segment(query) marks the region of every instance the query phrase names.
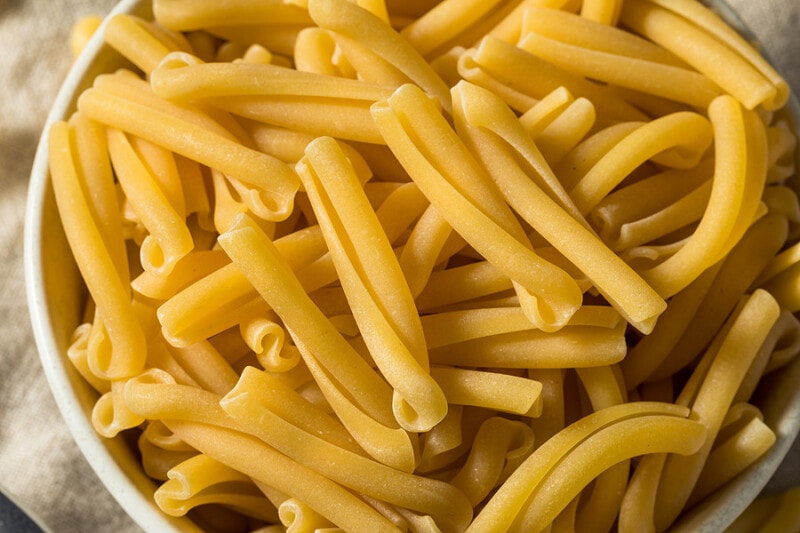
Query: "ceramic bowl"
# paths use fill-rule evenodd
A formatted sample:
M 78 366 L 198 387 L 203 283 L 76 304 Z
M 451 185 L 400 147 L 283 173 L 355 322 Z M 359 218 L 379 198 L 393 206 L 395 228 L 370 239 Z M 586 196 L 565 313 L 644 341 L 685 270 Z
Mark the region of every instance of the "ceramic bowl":
M 91 409 L 97 397 L 96 393 L 71 366 L 66 353 L 71 336 L 81 317 L 86 291 L 74 262 L 59 220 L 48 171 L 47 128 L 55 121 L 68 117 L 75 108 L 77 95 L 90 84 L 97 74 L 110 71 L 121 64 L 117 53 L 103 44 L 100 30 L 88 44 L 71 69 L 55 100 L 36 154 L 29 189 L 24 240 L 24 257 L 28 300 L 34 335 L 44 371 L 58 406 L 78 446 L 107 489 L 136 523 L 147 531 L 200 531 L 189 519 L 176 519 L 163 514 L 155 504 L 152 495 L 157 485 L 143 472 L 134 445 L 121 438 L 105 439 L 96 433 L 91 424 Z M 721 531 L 763 489 L 784 460 L 800 427 L 800 358 L 782 373 L 771 386 L 771 393 L 762 404 L 767 423 L 776 431 L 778 439 L 771 451 L 756 464 L 683 518 L 674 528 L 681 531 Z M 148 16 L 150 1 L 122 0 L 110 14 L 127 13 Z M 734 14 L 723 3 L 712 1 L 714 5 L 731 24 L 737 24 Z

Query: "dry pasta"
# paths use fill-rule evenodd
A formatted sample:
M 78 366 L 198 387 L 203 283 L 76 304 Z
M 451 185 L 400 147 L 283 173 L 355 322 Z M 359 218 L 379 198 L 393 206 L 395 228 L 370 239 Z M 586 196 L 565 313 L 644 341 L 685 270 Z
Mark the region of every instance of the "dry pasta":
M 127 60 L 127 68 L 99 75 L 77 100 L 75 113 L 49 130 L 50 171 L 59 214 L 89 296 L 66 354 L 95 397 L 90 421 L 101 436 L 135 442 L 144 472 L 158 484 L 152 499 L 165 514 L 232 531 L 446 532 L 666 530 L 768 455 L 782 437 L 769 408 L 769 378 L 796 363 L 800 347 L 800 210 L 795 181 L 795 133 L 786 109 L 789 87 L 759 54 L 711 11 L 693 0 L 493 0 L 489 2 L 370 0 L 215 1 L 153 0 L 153 18 L 119 15 L 103 25 L 106 42 Z M 770 528 L 797 522 L 792 493 L 755 502 L 732 527 L 742 530 L 773 512 Z

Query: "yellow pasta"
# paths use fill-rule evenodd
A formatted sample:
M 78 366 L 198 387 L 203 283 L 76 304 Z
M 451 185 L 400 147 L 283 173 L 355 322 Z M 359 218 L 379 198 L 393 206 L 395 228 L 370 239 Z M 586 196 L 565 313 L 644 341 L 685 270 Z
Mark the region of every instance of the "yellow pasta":
M 489 409 L 532 417 L 538 416 L 541 412 L 541 403 L 540 399 L 541 385 L 535 381 L 506 374 L 457 368 L 439 367 L 433 367 L 430 372 L 431 377 L 439 384 L 449 403 L 453 404 L 485 407 Z
M 378 18 L 366 10 L 345 0 L 320 1 L 310 0 L 308 7 L 312 19 L 321 27 L 332 31 L 337 35 L 357 41 L 360 50 L 364 47 L 427 91 L 438 100 L 445 110 L 450 108 L 448 87 L 416 51 L 412 46 Z
M 535 437 L 529 426 L 517 421 L 513 421 L 500 417 L 493 417 L 483 423 L 475 436 L 469 456 L 462 467 L 450 482 L 464 492 L 474 506 L 483 500 L 495 486 L 502 482 L 518 467 L 520 462 L 532 451 Z
M 722 43 L 711 31 L 695 24 L 696 20 L 714 21 L 714 17 L 697 2 L 682 16 L 649 0 L 636 0 L 626 4 L 622 10 L 621 21 L 674 53 L 740 100 L 745 107 L 752 109 L 761 103 L 770 110 L 782 106 L 788 96 L 788 86 L 768 66 L 765 70 L 766 62 L 760 58 L 756 67 L 749 59 L 758 56 L 746 42 L 732 31 L 728 30 Z M 666 2 L 674 4 L 687 6 L 688 2 Z M 674 39 L 678 36 L 683 40 L 679 43 Z M 691 16 L 691 20 L 686 20 L 685 15 Z M 723 26 L 717 22 L 716 27 Z
M 691 454 L 705 441 L 705 429 L 697 423 L 683 418 L 688 414 L 687 410 L 680 410 L 677 406 L 631 403 L 604 409 L 577 422 L 539 448 L 524 462 L 495 494 L 471 524 L 467 531 L 503 531 L 513 526 L 515 521 L 538 486 L 547 479 L 550 472 L 564 454 L 579 448 L 583 440 L 597 434 L 601 438 L 610 431 L 646 429 L 650 432 L 671 432 L 676 441 L 666 445 L 676 446 L 676 453 Z M 530 518 L 548 523 L 539 506 L 530 505 L 535 515 Z M 596 457 L 591 457 L 584 467 L 604 470 Z M 616 446 L 611 440 L 607 443 L 616 449 L 615 456 L 627 447 Z M 562 509 L 550 507 L 552 519 Z M 607 456 L 608 466 L 619 461 Z M 631 439 L 629 449 L 635 448 L 637 439 Z M 639 440 L 638 445 L 653 445 L 645 440 Z M 555 481 L 562 479 L 566 482 L 568 478 L 554 477 Z M 524 524 L 535 530 L 535 524 Z M 575 456 L 580 459 L 582 453 Z M 579 484 L 577 479 L 571 478 Z
M 543 35 L 534 26 L 521 40 L 519 46 L 523 49 L 566 71 L 621 87 L 630 88 L 645 94 L 658 96 L 697 107 L 707 107 L 713 99 L 721 94 L 721 90 L 710 80 L 701 74 L 686 68 L 649 59 L 647 54 L 633 52 L 634 56 L 628 55 L 633 47 L 625 43 L 626 55 L 620 54 L 595 48 L 586 48 Z M 561 24 L 569 27 L 561 21 L 548 21 L 535 11 L 530 18 L 541 24 L 552 26 Z M 581 35 L 586 35 L 582 28 L 572 31 L 581 31 Z M 545 14 L 549 10 L 542 10 L 541 14 Z
M 744 208 L 744 201 L 754 206 L 758 201 L 751 196 L 744 197 L 745 187 L 764 180 L 763 169 L 753 169 L 753 175 L 749 171 L 750 158 L 744 160 L 747 153 L 747 127 L 740 104 L 730 97 L 721 96 L 708 108 L 715 131 L 715 172 L 714 183 L 717 187 L 713 187 L 707 209 L 697 229 L 680 251 L 661 264 L 643 273 L 644 277 L 664 296 L 670 296 L 685 286 L 690 276 L 691 269 L 707 267 L 729 250 L 728 244 L 740 217 L 747 219 L 746 225 L 752 220 L 752 210 Z M 755 150 L 759 149 L 756 141 Z M 741 215 L 740 207 L 745 213 Z
M 120 14 L 111 18 L 106 26 L 104 35 L 106 41 L 145 73 L 151 73 L 167 54 L 177 50 L 187 50 L 188 44 L 177 39 L 175 34 L 169 34 L 161 27 L 140 18 L 124 14 Z
M 298 166 L 298 171 L 318 215 L 322 220 L 321 225 L 355 319 L 374 361 L 394 390 L 393 411 L 399 424 L 410 431 L 426 431 L 440 421 L 446 413 L 446 398 L 429 374 L 427 350 L 420 320 L 398 262 L 377 217 L 371 209 L 353 169 L 334 140 L 324 137 L 308 144 L 305 157 Z M 367 248 L 359 243 L 369 243 Z
M 264 199 L 272 214 L 277 219 L 287 216 L 291 208 L 291 196 L 298 186 L 298 180 L 292 171 L 273 158 L 234 143 L 210 131 L 199 130 L 176 118 L 159 111 L 94 89 L 83 93 L 80 106 L 90 117 L 103 117 L 100 121 L 169 148 L 186 157 L 192 158 L 262 189 L 270 196 Z M 165 131 L 183 131 L 178 137 L 166 136 Z M 170 124 L 170 130 L 151 127 L 155 124 Z M 235 158 L 231 157 L 231 153 L 237 154 Z M 268 181 L 264 176 L 271 176 Z
M 430 351 L 431 363 L 447 365 L 477 366 L 482 363 L 494 368 L 571 368 L 606 365 L 620 362 L 625 357 L 624 322 L 621 327 L 575 326 L 567 326 L 556 332 L 548 332 L 536 330 L 513 332 L 478 338 L 436 348 Z
M 775 433 L 757 416 L 753 416 L 733 435 L 722 442 L 716 442 L 712 449 L 689 499 L 688 505 L 692 506 L 739 473 L 754 462 L 774 444 L 776 440 Z M 718 437 L 717 441 L 722 440 Z
M 623 3 L 621 0 L 585 0 L 582 4 L 580 13 L 582 17 L 605 24 L 614 25 L 617 23 Z
M 187 421 L 169 420 L 168 427 L 184 440 L 218 461 L 253 478 L 312 505 L 316 511 L 343 528 L 358 531 L 393 532 L 398 530 L 387 519 L 363 501 L 325 477 L 281 454 L 255 437 L 226 428 Z
M 278 518 L 278 511 L 268 503 L 265 497 L 247 476 L 218 462 L 203 454 L 198 454 L 169 470 L 169 479 L 156 490 L 154 496 L 160 507 L 167 513 L 174 516 L 182 516 L 194 507 L 211 503 L 224 504 L 256 518 L 275 522 Z
M 299 283 L 281 262 L 272 243 L 252 222 L 242 218 L 221 240 L 226 250 L 254 285 L 264 292 L 265 298 L 291 331 L 305 360 L 317 380 L 325 379 L 324 383 L 328 401 L 336 403 L 331 407 L 339 409 L 339 415 L 363 447 L 403 470 L 413 470 L 414 460 L 409 436 L 397 427 L 385 398 L 391 395 L 390 388 L 345 341 L 309 299 L 305 301 L 299 297 L 305 293 Z M 259 272 L 258 262 L 245 263 L 255 250 L 274 261 L 273 272 Z M 356 394 L 355 403 L 339 389 L 336 383 L 340 383 L 351 393 Z M 327 372 L 331 373 L 335 382 L 327 378 Z M 325 335 L 318 335 L 316 331 L 326 331 Z M 269 275 L 278 277 L 270 281 Z M 389 442 L 397 448 L 388 447 Z
M 131 290 L 124 285 L 118 274 L 114 262 L 102 240 L 102 236 L 86 202 L 75 166 L 68 124 L 60 123 L 52 127 L 49 139 L 53 181 L 57 199 L 61 203 L 60 212 L 68 234 L 73 240 L 71 247 L 84 277 L 89 283 L 89 289 L 97 305 L 112 346 L 111 350 L 104 359 L 89 358 L 94 373 L 107 379 L 117 379 L 133 375 L 142 369 L 146 352 L 144 334 L 131 305 Z
M 559 184 L 543 191 L 533 185 L 555 181 L 545 163 L 538 161 L 534 168 L 538 173 L 529 172 L 524 174 L 518 169 L 500 160 L 496 155 L 503 152 L 492 146 L 495 156 L 489 161 L 488 144 L 481 148 L 483 139 L 477 140 L 472 144 L 480 156 L 484 157 L 484 163 L 501 190 L 505 191 L 506 201 L 540 234 L 576 265 L 629 321 L 646 334 L 650 331 L 656 318 L 665 307 L 664 302 L 626 265 L 586 229 L 579 214 L 569 213 L 581 208 L 570 200 L 561 200 L 562 206 L 556 205 L 548 196 L 558 198 L 563 191 Z M 481 126 L 500 123 L 503 115 L 497 105 L 500 101 L 491 101 L 491 95 L 468 93 L 470 85 L 458 85 L 454 90 L 460 89 L 457 101 L 463 108 L 467 125 Z M 532 174 L 537 177 L 541 175 L 540 181 L 527 178 Z M 633 314 L 627 310 L 637 308 L 638 314 Z
M 487 74 L 498 81 L 500 85 L 510 86 L 523 95 L 530 98 L 539 99 L 562 85 L 575 96 L 583 96 L 594 103 L 599 116 L 612 118 L 616 120 L 638 120 L 646 118 L 644 114 L 602 86 L 570 72 L 566 72 L 527 51 L 487 35 L 477 48 L 468 50 L 460 57 L 459 72 L 464 79 L 483 85 L 475 78 L 482 73 Z M 526 105 L 523 110 L 527 110 L 531 105 Z
M 395 470 L 363 456 L 335 446 L 308 433 L 300 434 L 301 430 L 288 424 L 265 408 L 253 406 L 245 389 L 236 389 L 221 401 L 223 408 L 235 418 L 245 424 L 252 431 L 278 450 L 315 469 L 334 480 L 369 496 L 414 510 L 426 512 L 442 518 L 442 523 L 462 528 L 471 517 L 471 507 L 463 496 L 457 490 L 442 483 L 414 476 Z M 305 441 L 308 446 L 296 446 L 297 441 Z
M 578 207 L 584 214 L 595 208 L 602 198 L 615 187 L 637 167 L 652 157 L 657 157 L 660 163 L 676 168 L 690 168 L 696 165 L 711 141 L 711 131 L 707 120 L 699 114 L 688 112 L 681 112 L 658 118 L 636 129 L 617 144 L 592 167 L 570 191 Z
M 634 474 L 632 482 L 658 486 L 659 496 L 654 503 L 652 518 L 657 528 L 665 528 L 673 521 L 690 497 L 726 412 L 743 377 L 763 341 L 777 319 L 779 308 L 774 298 L 764 291 L 756 291 L 743 305 L 740 312 L 729 320 L 729 331 L 723 331 L 709 350 L 678 399 L 680 404 L 690 404 L 695 417 L 706 427 L 710 436 L 694 454 L 683 457 L 670 455 L 659 469 L 657 474 Z M 657 456 L 653 455 L 644 462 L 655 462 Z
M 194 245 L 184 217 L 171 204 L 165 193 L 153 175 L 137 155 L 135 150 L 125 134 L 117 130 L 110 129 L 108 133 L 109 151 L 116 174 L 132 208 L 149 233 L 141 247 L 141 261 L 145 269 L 155 271 L 163 275 L 171 271 L 175 263 L 191 251 Z
M 195 30 L 223 25 L 270 24 L 299 24 L 306 23 L 310 24 L 310 20 L 306 11 L 291 3 L 278 0 L 271 0 L 255 5 L 242 1 L 238 1 L 221 3 L 212 1 L 195 2 L 183 0 L 160 0 L 154 3 L 154 14 L 159 23 L 165 27 L 177 31 Z
M 448 135 L 445 121 L 432 107 L 432 103 L 412 85 L 404 85 L 385 103 L 378 103 L 373 108 L 373 114 L 389 143 L 395 150 L 402 151 L 407 158 L 406 165 L 426 195 L 448 221 L 466 239 L 479 234 L 468 229 L 480 225 L 487 231 L 480 237 L 489 238 L 488 231 L 496 226 L 491 244 L 487 241 L 470 243 L 494 259 L 519 286 L 518 292 L 522 298 L 530 299 L 528 306 L 530 318 L 544 328 L 557 329 L 567 321 L 578 304 L 579 292 L 574 282 L 561 270 L 538 257 L 520 238 L 510 234 L 458 192 L 425 157 L 441 157 L 448 152 L 466 153 L 452 131 Z M 411 134 L 403 128 L 409 122 L 404 119 L 413 110 L 425 109 L 426 123 L 419 123 L 418 128 L 426 127 L 424 132 Z M 445 144 L 443 154 L 429 146 L 413 146 L 413 140 L 421 137 L 423 142 Z M 541 293 L 547 286 L 553 301 L 543 301 L 537 293 Z M 474 187 L 486 187 L 476 180 L 487 180 L 482 176 L 473 174 Z M 525 267 L 515 261 L 522 256 L 527 258 Z M 497 250 L 496 242 L 504 242 L 505 250 Z M 506 222 L 516 234 L 515 222 Z
M 119 15 L 106 23 L 105 40 L 128 67 L 97 76 L 76 99 L 75 113 L 52 126 L 48 135 L 51 177 L 61 220 L 88 293 L 65 355 L 95 394 L 91 421 L 100 435 L 135 445 L 161 511 L 218 531 L 445 532 L 667 530 L 695 506 L 738 483 L 786 438 L 769 407 L 772 379 L 796 365 L 799 349 L 800 203 L 794 186 L 796 137 L 786 108 L 788 85 L 741 37 L 696 0 L 412 0 L 152 1 L 152 16 Z M 768 528 L 794 523 L 786 500 L 760 500 L 739 524 L 775 515 Z
M 509 12 L 516 8 L 520 1 L 504 2 L 496 0 L 488 1 L 455 2 L 451 0 L 442 2 L 402 30 L 401 35 L 409 42 L 424 56 L 434 56 L 448 47 L 460 44 L 468 46 L 472 44 L 474 40 L 487 33 L 487 28 L 491 28 L 496 21 L 504 19 Z M 477 28 L 473 26 L 483 26 Z

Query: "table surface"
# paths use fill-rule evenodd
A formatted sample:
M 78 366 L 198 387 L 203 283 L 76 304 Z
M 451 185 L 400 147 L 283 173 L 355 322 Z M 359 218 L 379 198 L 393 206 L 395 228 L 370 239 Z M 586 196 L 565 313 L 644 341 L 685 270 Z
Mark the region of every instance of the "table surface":
M 83 15 L 105 15 L 115 3 L 110 0 L 0 0 L 0 72 L 5 73 L 0 91 L 0 242 L 0 338 L 4 339 L 0 345 L 0 488 L 38 517 L 46 527 L 60 533 L 92 531 L 122 533 L 140 531 L 105 490 L 73 442 L 48 389 L 33 341 L 25 299 L 22 264 L 22 238 L 28 178 L 36 145 L 49 107 L 71 60 L 67 43 L 70 26 Z M 795 89 L 800 93 L 800 0 L 728 0 L 762 43 L 764 50 Z M 0 494 L 0 533 L 7 531 L 26 532 L 24 526 L 2 506 L 4 498 Z

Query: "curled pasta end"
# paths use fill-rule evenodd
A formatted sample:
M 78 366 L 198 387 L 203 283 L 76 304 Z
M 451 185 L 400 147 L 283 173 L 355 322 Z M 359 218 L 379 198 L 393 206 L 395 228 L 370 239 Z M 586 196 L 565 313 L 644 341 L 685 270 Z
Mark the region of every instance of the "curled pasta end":
M 393 393 L 392 406 L 395 417 L 400 426 L 408 431 L 417 432 L 427 432 L 442 420 L 447 413 L 447 401 L 440 388 L 436 387 L 438 394 L 432 394 L 424 398 L 423 410 L 414 407 L 396 391 Z

